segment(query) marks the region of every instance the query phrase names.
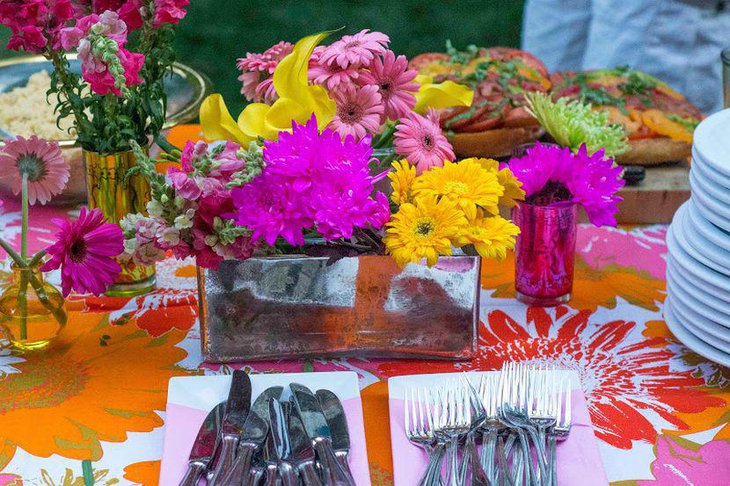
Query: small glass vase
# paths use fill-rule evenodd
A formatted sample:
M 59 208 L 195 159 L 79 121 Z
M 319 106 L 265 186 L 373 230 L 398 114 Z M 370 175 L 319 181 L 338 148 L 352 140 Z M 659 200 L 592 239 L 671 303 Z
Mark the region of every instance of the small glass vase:
M 521 203 L 513 208 L 512 220 L 522 230 L 516 239 L 515 254 L 515 283 L 518 299 L 527 304 L 539 306 L 553 306 L 568 302 L 571 296 L 574 274 L 574 267 L 577 225 L 577 204 L 573 202 L 544 206 Z
M 151 196 L 150 187 L 144 176 L 137 174 L 126 178 L 127 171 L 136 165 L 137 161 L 134 152 L 130 151 L 102 154 L 85 150 L 83 154 L 86 167 L 86 178 L 89 208 L 100 208 L 109 222 L 117 223 L 129 213 L 146 213 L 146 206 Z M 106 294 L 110 296 L 130 297 L 146 293 L 155 288 L 155 266 L 138 265 L 132 262 L 120 262 L 122 272 L 113 285 L 109 286 Z
M 57 288 L 44 280 L 43 275 L 39 268 L 40 263 L 33 267 L 21 268 L 14 264 L 10 267 L 12 271 L 0 298 L 0 327 L 4 338 L 8 340 L 14 347 L 25 350 L 31 350 L 45 347 L 57 336 L 66 323 L 65 299 Z

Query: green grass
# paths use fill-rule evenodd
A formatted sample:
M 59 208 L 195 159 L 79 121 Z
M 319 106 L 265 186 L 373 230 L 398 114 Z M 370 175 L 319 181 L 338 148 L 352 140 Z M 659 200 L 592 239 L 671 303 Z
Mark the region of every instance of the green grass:
M 260 52 L 280 40 L 294 41 L 308 34 L 324 30 L 343 28 L 343 33 L 353 33 L 365 28 L 382 31 L 390 36 L 392 49 L 397 53 L 412 56 L 422 52 L 444 50 L 445 39 L 449 39 L 458 47 L 474 44 L 485 46 L 501 45 L 518 46 L 523 4 L 521 0 L 444 0 L 434 1 L 412 0 L 387 1 L 381 0 L 285 0 L 277 2 L 254 0 L 192 0 L 188 15 L 180 24 L 176 41 L 176 48 L 179 60 L 196 68 L 208 75 L 213 82 L 215 90 L 223 94 L 235 116 L 244 104 L 237 79 L 236 60 L 249 52 Z M 7 40 L 8 30 L 2 26 L 0 30 L 0 42 L 4 45 Z M 12 55 L 7 51 L 1 50 L 0 58 Z

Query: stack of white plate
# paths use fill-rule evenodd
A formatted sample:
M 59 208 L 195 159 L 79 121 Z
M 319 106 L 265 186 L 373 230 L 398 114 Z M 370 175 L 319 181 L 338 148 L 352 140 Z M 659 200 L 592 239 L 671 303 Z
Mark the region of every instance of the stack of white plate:
M 730 367 L 730 109 L 711 116 L 702 122 L 695 132 L 690 180 L 692 192 L 691 199 L 677 211 L 667 234 L 668 255 L 667 260 L 667 297 L 664 309 L 664 315 L 668 326 L 678 339 L 691 349 L 707 358 Z

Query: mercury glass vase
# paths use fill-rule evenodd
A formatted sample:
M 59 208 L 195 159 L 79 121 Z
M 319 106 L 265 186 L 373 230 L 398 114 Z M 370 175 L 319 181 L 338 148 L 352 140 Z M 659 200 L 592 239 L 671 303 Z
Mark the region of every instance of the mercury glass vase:
M 512 219 L 522 232 L 516 237 L 515 285 L 518 299 L 530 305 L 543 306 L 553 306 L 568 302 L 571 296 L 574 274 L 574 267 L 577 225 L 577 205 L 573 203 L 564 203 L 547 206 L 543 206 L 522 203 L 513 208 Z
M 27 350 L 43 348 L 52 341 L 66 324 L 67 316 L 65 309 L 65 300 L 57 288 L 44 280 L 43 275 L 37 266 L 22 268 L 12 264 L 11 272 L 0 297 L 0 336 L 8 341 L 16 348 Z
M 136 155 L 131 151 L 103 154 L 84 150 L 84 159 L 86 166 L 86 179 L 89 207 L 100 209 L 109 222 L 117 223 L 129 213 L 146 213 L 146 206 L 151 196 L 149 184 L 143 176 L 137 174 L 126 178 L 128 170 L 136 165 Z M 110 296 L 129 297 L 146 293 L 155 288 L 155 265 L 145 266 L 129 262 L 120 262 L 122 272 L 113 285 L 109 286 L 106 294 Z

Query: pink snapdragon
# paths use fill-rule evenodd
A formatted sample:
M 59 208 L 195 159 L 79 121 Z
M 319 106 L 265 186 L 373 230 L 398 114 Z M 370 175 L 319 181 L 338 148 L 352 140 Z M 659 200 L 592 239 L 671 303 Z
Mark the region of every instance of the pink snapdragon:
M 68 21 L 74 18 L 75 10 L 70 0 L 3 0 L 0 4 L 0 23 L 9 27 L 12 34 L 6 47 L 11 50 L 23 50 L 34 53 L 42 53 L 48 47 L 57 48 L 59 40 L 60 31 Z
M 60 42 L 62 47 L 67 50 L 78 48 L 79 58 L 82 64 L 82 75 L 93 91 L 102 95 L 112 92 L 117 96 L 121 96 L 121 88 L 142 83 L 139 73 L 145 61 L 144 55 L 132 52 L 124 48 L 127 41 L 127 27 L 116 12 L 108 10 L 100 15 L 92 14 L 81 18 L 75 26 L 61 29 Z
M 190 0 L 154 0 L 154 15 L 152 24 L 155 28 L 165 24 L 177 24 L 180 20 L 184 18 L 187 12 L 185 8 L 190 4 Z

